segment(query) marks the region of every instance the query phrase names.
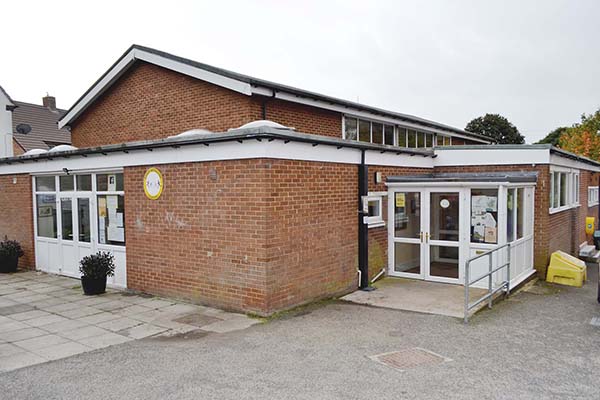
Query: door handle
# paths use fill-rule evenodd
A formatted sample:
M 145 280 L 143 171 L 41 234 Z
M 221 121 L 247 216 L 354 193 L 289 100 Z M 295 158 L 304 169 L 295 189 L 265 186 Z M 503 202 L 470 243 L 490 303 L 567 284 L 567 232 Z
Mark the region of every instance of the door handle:
M 428 244 L 429 240 L 430 235 L 428 231 L 426 234 L 426 244 L 427 242 Z

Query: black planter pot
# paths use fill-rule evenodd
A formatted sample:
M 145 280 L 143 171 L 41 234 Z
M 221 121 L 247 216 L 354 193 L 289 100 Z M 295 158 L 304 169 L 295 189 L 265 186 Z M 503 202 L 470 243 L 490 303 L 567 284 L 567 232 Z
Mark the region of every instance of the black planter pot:
M 0 273 L 12 273 L 17 271 L 19 257 L 15 256 L 13 257 L 4 257 L 0 258 Z
M 85 295 L 96 295 L 100 294 L 105 293 L 106 289 L 106 277 L 102 278 L 91 278 L 83 276 L 81 279 L 82 287 Z

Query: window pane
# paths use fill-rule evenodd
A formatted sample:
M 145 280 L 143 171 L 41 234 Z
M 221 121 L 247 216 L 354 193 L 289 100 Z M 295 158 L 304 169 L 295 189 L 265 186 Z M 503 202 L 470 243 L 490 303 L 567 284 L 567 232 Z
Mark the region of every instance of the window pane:
M 385 125 L 385 144 L 388 145 L 394 145 L 394 126 L 390 125 Z
M 395 211 L 394 219 L 395 227 L 395 237 L 414 238 L 419 238 L 419 233 L 421 232 L 420 211 L 420 192 L 399 192 L 395 194 L 394 203 Z
M 420 244 L 397 243 L 397 241 L 394 245 L 394 271 L 397 272 L 420 274 L 421 270 L 420 266 L 421 262 L 420 257 Z
M 498 200 L 498 193 L 497 189 L 471 189 L 471 242 L 476 243 L 497 243 Z
M 97 195 L 98 217 L 98 241 L 100 244 L 125 245 L 124 210 L 124 197 L 121 195 Z
M 517 191 L 516 207 L 517 209 L 517 239 L 523 238 L 524 226 L 524 188 L 518 188 Z
M 361 120 L 359 120 L 359 140 L 365 142 L 369 142 L 371 141 L 370 136 L 370 122 Z
M 67 198 L 61 198 L 61 222 L 62 220 L 61 234 L 62 240 L 69 240 L 69 241 L 73 240 L 73 232 L 72 209 L 72 203 L 71 199 Z
M 554 178 L 554 173 L 551 173 L 550 176 L 550 183 L 549 198 L 550 196 L 549 204 L 549 208 L 553 208 L 554 206 L 554 187 L 555 183 Z
M 426 147 L 430 148 L 433 147 L 433 135 L 429 133 L 426 133 L 425 140 L 425 147 Z
M 398 127 L 397 130 L 397 146 L 403 147 L 407 147 L 406 133 L 406 129 L 404 128 Z
M 443 139 L 444 146 L 450 146 L 451 144 L 451 137 L 447 136 L 444 136 Z
M 377 123 L 373 122 L 375 123 L 372 123 L 372 142 L 378 144 L 383 144 L 383 124 Z
M 417 147 L 417 140 L 416 135 L 417 137 L 417 132 L 414 130 L 410 130 L 409 128 L 408 133 L 408 147 L 413 148 Z
M 425 147 L 425 133 L 423 132 L 418 132 L 417 139 L 417 147 L 421 148 Z
M 508 189 L 507 194 L 507 242 L 511 242 L 515 240 L 514 229 L 515 229 L 514 224 L 515 216 L 514 211 L 515 213 L 515 189 Z
M 57 227 L 56 204 L 56 199 L 55 195 L 37 195 L 37 218 L 38 236 L 42 237 L 53 238 L 57 238 Z
M 440 277 L 458 279 L 459 277 L 459 247 L 441 246 L 430 245 L 430 275 Z
M 59 181 L 60 191 L 73 191 L 74 189 L 74 180 L 73 176 L 67 176 L 61 176 L 59 177 Z
M 553 190 L 553 201 L 554 199 L 553 206 L 554 208 L 558 208 L 560 205 L 560 194 L 559 190 L 560 186 L 560 180 L 559 173 L 555 172 L 553 174 L 554 177 L 553 182 L 554 183 Z
M 76 176 L 77 190 L 80 191 L 91 191 L 92 187 L 91 182 L 91 175 L 78 175 Z
M 356 140 L 357 138 L 357 118 L 345 117 L 345 138 L 349 140 Z
M 380 206 L 379 208 L 380 202 L 377 200 L 369 200 L 368 203 L 368 211 L 369 217 L 381 217 L 380 210 Z
M 36 184 L 36 190 L 39 191 L 55 191 L 55 177 L 53 176 L 45 176 L 43 177 L 37 177 L 35 178 Z
M 443 136 L 439 134 L 437 134 L 436 137 L 436 146 L 443 146 Z
M 433 192 L 430 197 L 430 224 L 431 240 L 436 240 L 459 241 L 459 197 L 458 193 L 437 193 Z
M 90 242 L 91 237 L 90 216 L 90 202 L 88 198 L 77 198 L 78 210 L 78 214 L 79 242 Z
M 96 180 L 96 191 L 123 191 L 123 173 L 116 173 L 114 174 L 98 174 Z
M 560 206 L 564 206 L 567 205 L 567 197 L 568 189 L 567 178 L 567 174 L 565 173 L 560 173 Z

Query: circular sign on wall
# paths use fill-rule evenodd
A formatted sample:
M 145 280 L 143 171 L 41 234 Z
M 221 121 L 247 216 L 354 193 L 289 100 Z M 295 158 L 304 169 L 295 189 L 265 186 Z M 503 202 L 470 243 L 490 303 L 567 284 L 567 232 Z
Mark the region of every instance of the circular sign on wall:
M 149 199 L 154 200 L 158 199 L 161 195 L 164 187 L 163 178 L 161 173 L 158 169 L 154 168 L 149 168 L 146 172 L 144 179 L 144 190 L 146 195 Z
M 450 203 L 448 199 L 442 199 L 440 202 L 440 206 L 445 209 L 449 207 L 450 205 Z

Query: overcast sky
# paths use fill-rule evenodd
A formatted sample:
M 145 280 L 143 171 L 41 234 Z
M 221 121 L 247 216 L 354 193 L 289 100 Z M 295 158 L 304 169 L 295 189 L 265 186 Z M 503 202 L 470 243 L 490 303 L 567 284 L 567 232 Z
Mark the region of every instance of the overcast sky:
M 59 108 L 68 108 L 133 42 L 238 72 L 370 105 L 419 116 L 462 128 L 470 119 L 488 113 L 501 113 L 517 126 L 529 143 L 538 140 L 555 127 L 574 124 L 582 113 L 591 113 L 600 107 L 600 1 L 390 1 L 188 1 L 102 1 L 98 2 L 32 1 L 3 1 L 1 8 L 3 35 L 0 60 L 0 85 L 16 100 L 39 103 L 46 92 L 56 96 Z

